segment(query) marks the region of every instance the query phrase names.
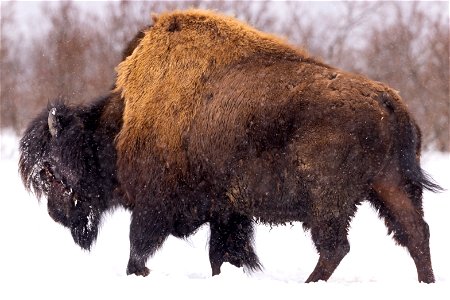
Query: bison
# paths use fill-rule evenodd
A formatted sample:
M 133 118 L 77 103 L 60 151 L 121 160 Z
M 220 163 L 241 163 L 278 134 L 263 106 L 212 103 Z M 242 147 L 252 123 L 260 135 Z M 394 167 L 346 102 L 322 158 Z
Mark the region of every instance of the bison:
M 350 221 L 361 201 L 369 201 L 377 210 L 397 243 L 407 248 L 416 265 L 419 282 L 434 282 L 429 246 L 429 228 L 423 217 L 422 190 L 440 191 L 440 187 L 430 179 L 420 167 L 421 132 L 397 92 L 384 84 L 334 68 L 275 37 L 258 31 L 232 18 L 200 9 L 166 13 L 154 18 L 154 22 L 139 38 L 124 61 L 119 64 L 116 85 L 109 95 L 89 106 L 71 107 L 62 103 L 51 105 L 31 123 L 20 143 L 20 171 L 26 187 L 47 196 L 49 214 L 56 221 L 71 229 L 75 242 L 88 250 L 97 236 L 100 219 L 106 210 L 121 205 L 131 210 L 130 249 L 127 274 L 148 275 L 147 260 L 164 242 L 168 236 L 187 237 L 207 222 L 210 228 L 209 256 L 213 275 L 219 274 L 223 261 L 255 271 L 261 266 L 252 244 L 254 222 L 275 225 L 299 220 L 310 234 L 320 257 L 307 282 L 327 280 L 350 249 L 347 234 Z

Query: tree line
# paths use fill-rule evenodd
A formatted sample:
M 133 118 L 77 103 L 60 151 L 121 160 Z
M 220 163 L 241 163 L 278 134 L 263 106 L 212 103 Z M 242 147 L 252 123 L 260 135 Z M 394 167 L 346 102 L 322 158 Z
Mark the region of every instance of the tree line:
M 448 2 L 348 2 L 320 3 L 288 1 L 284 2 L 260 1 L 123 1 L 98 3 L 78 2 L 40 2 L 34 18 L 27 20 L 19 17 L 25 3 L 1 2 L 0 70 L 1 88 L 0 125 L 2 129 L 11 128 L 20 134 L 26 125 L 48 102 L 57 98 L 63 98 L 74 104 L 85 103 L 106 92 L 112 87 L 115 77 L 114 69 L 121 59 L 122 50 L 139 29 L 151 24 L 151 14 L 170 10 L 192 8 L 213 9 L 238 18 L 263 31 L 274 33 L 294 44 L 305 48 L 314 56 L 331 65 L 365 75 L 375 80 L 385 82 L 400 92 L 423 131 L 424 148 L 450 152 L 449 131 L 450 102 L 449 97 L 449 27 Z M 88 5 L 96 5 L 94 10 Z M 25 31 L 16 30 L 25 27 Z

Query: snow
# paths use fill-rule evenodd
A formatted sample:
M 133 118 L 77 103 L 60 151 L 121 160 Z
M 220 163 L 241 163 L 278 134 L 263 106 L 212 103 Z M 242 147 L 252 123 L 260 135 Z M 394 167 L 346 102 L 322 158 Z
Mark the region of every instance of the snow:
M 303 283 L 315 266 L 318 257 L 308 233 L 303 231 L 300 223 L 272 228 L 258 225 L 255 239 L 256 250 L 264 266 L 263 271 L 249 274 L 228 264 L 222 265 L 222 275 L 211 277 L 208 257 L 208 227 L 203 227 L 186 241 L 170 237 L 161 249 L 146 264 L 152 271 L 148 277 L 126 276 L 125 271 L 129 253 L 128 229 L 131 215 L 124 210 L 118 210 L 105 217 L 97 242 L 90 253 L 82 250 L 74 244 L 69 231 L 51 220 L 47 213 L 45 200 L 38 202 L 34 196 L 25 191 L 17 171 L 17 138 L 7 132 L 2 132 L 0 170 L 1 199 L 0 204 L 0 299 L 84 299 L 103 298 L 123 299 L 133 297 L 144 297 L 150 299 L 226 299 L 234 298 L 273 299 L 375 299 L 450 299 L 450 248 L 449 244 L 450 212 L 450 155 L 441 153 L 425 153 L 422 166 L 448 191 L 439 194 L 425 193 L 424 198 L 425 217 L 431 232 L 431 250 L 436 283 L 429 285 L 418 283 L 415 266 L 406 249 L 395 245 L 382 222 L 368 204 L 363 204 L 353 220 L 349 235 L 351 250 L 327 283 L 323 282 L 308 284 Z

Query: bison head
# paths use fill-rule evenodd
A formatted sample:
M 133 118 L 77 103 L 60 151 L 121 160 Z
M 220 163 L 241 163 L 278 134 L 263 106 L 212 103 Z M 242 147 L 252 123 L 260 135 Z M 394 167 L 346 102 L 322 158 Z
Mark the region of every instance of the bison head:
M 69 107 L 60 101 L 59 103 L 51 105 L 32 121 L 20 142 L 20 153 L 19 170 L 26 188 L 32 191 L 39 197 L 43 195 L 47 197 L 48 214 L 57 222 L 70 229 L 75 242 L 84 249 L 89 249 L 96 238 L 102 212 L 106 210 L 106 205 L 102 185 L 98 182 L 101 178 L 97 152 L 98 148 L 94 135 L 93 127 L 86 111 L 82 108 Z

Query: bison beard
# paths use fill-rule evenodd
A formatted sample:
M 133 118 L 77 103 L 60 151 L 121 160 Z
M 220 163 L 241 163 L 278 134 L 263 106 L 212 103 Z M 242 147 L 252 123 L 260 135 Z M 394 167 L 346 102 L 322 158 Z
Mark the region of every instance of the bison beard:
M 46 195 L 52 190 L 67 190 L 69 186 L 89 209 L 81 210 L 68 205 L 67 197 L 59 197 L 52 210 L 56 221 L 61 213 L 69 218 L 69 228 L 81 221 L 85 229 L 91 217 L 96 220 L 95 230 L 104 211 L 119 204 L 131 209 L 130 252 L 127 273 L 145 276 L 149 274 L 146 262 L 170 235 L 185 237 L 193 233 L 204 223 L 209 223 L 211 229 L 209 256 L 213 275 L 218 275 L 224 261 L 253 270 L 261 266 L 252 246 L 254 221 L 276 225 L 300 220 L 311 235 L 320 257 L 307 282 L 328 279 L 350 249 L 347 237 L 348 226 L 359 204 L 366 199 L 377 209 L 396 241 L 408 249 L 416 265 L 419 282 L 434 282 L 429 247 L 429 229 L 423 218 L 422 193 L 424 188 L 434 191 L 440 190 L 420 168 L 420 132 L 398 94 L 384 84 L 328 66 L 272 36 L 260 32 L 234 19 L 203 11 L 190 10 L 160 15 L 134 43 L 128 57 L 118 67 L 116 89 L 96 106 L 68 109 L 62 116 L 67 122 L 54 124 L 48 111 L 33 122 L 21 142 L 20 170 L 26 186 Z M 51 169 L 64 179 L 62 186 L 45 172 L 43 180 L 37 180 L 33 170 L 54 153 L 52 157 L 69 158 L 50 161 Z M 78 158 L 64 152 L 60 145 L 81 141 L 91 141 Z M 78 134 L 67 135 L 67 128 L 78 128 Z

